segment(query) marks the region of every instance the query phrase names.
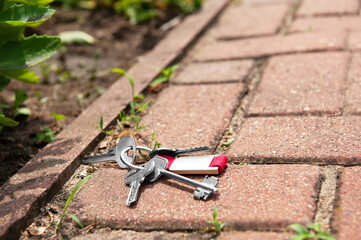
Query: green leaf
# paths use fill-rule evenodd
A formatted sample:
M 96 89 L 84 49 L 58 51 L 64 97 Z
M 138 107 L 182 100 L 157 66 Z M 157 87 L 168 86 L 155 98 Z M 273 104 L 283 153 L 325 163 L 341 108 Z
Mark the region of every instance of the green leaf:
M 56 37 L 42 36 L 34 36 L 36 35 L 26 38 L 25 38 L 18 42 L 9 42 L 0 47 L 0 69 L 21 69 L 31 67 L 49 58 L 54 54 L 61 43 L 60 38 Z
M 312 229 L 316 231 L 317 232 L 321 232 L 321 224 L 319 223 L 314 223 L 312 224 L 311 224 L 307 226 L 309 228 L 307 229 Z
M 313 236 L 313 238 L 317 239 L 332 240 L 336 240 L 336 238 L 335 238 L 328 233 L 326 232 L 321 232 L 323 233 L 318 233 Z M 311 236 L 308 237 L 311 238 Z
M 100 127 L 102 131 L 103 129 L 103 117 L 101 115 L 100 122 Z
M 16 121 L 10 118 L 3 116 L 5 115 L 0 115 L 0 124 L 4 126 L 10 127 L 14 127 L 20 124 L 19 123 L 19 122 Z
M 83 224 L 81 222 L 75 215 L 71 214 L 66 214 L 66 215 L 71 217 L 81 228 L 84 228 Z
M 113 72 L 118 73 L 119 77 L 125 74 L 127 72 L 124 70 L 119 68 L 115 68 L 110 71 Z
M 91 176 L 92 175 L 88 175 L 78 183 L 76 187 L 74 188 L 72 192 L 68 198 L 64 208 L 62 216 L 59 222 L 56 226 L 56 229 L 59 229 L 66 214 L 66 211 L 68 207 L 74 196 L 79 189 Z
M 66 119 L 66 116 L 62 114 L 56 114 L 53 112 L 51 112 L 51 114 L 54 118 L 54 119 L 58 121 L 62 121 L 62 120 Z
M 218 213 L 218 209 L 216 208 L 214 208 L 213 213 L 213 220 L 216 221 Z
M 23 34 L 25 27 L 20 27 L 2 28 L 0 26 L 0 46 L 1 46 L 10 41 L 19 41 L 24 38 L 24 34 Z
M 67 209 L 74 196 L 76 193 L 80 188 L 91 176 L 92 175 L 89 175 L 87 176 L 78 183 L 76 187 L 75 187 L 70 195 L 67 200 L 66 204 L 64 208 L 64 212 L 66 212 Z
M 310 235 L 306 234 L 299 234 L 295 236 L 290 239 L 291 240 L 299 240 L 308 239 L 308 236 Z
M 30 96 L 27 93 L 20 90 L 16 90 L 15 92 L 15 96 L 14 109 L 16 109 Z
M 134 91 L 134 78 L 133 78 L 128 75 L 126 75 L 132 88 L 132 91 Z
M 10 83 L 11 79 L 7 78 L 6 76 L 0 75 L 0 91 L 1 91 L 6 88 L 6 86 Z
M 55 0 L 8 0 L 10 1 L 18 3 L 26 3 L 36 5 L 40 5 L 44 6 L 49 4 Z
M 305 227 L 300 224 L 292 224 L 288 227 L 290 228 L 297 232 L 297 233 L 304 234 L 309 234 L 309 232 Z
M 65 44 L 93 44 L 95 40 L 93 39 L 95 38 L 85 32 L 79 31 L 64 31 L 66 32 L 61 32 L 59 35 L 60 38 L 62 43 Z
M 158 77 L 151 82 L 150 86 L 153 86 L 160 83 L 167 82 L 169 78 L 165 76 L 161 76 L 159 77 Z
M 146 109 L 146 107 L 150 104 L 152 100 L 149 100 L 149 101 L 142 106 L 142 107 L 137 110 L 137 112 L 140 112 Z
M 15 116 L 22 115 L 29 115 L 31 114 L 31 110 L 29 108 L 25 107 L 21 108 L 17 109 L 17 110 L 15 114 Z
M 39 78 L 32 72 L 25 69 L 12 69 L 10 70 L 0 70 L 0 74 L 6 75 L 8 77 L 21 81 L 26 83 L 30 83 L 37 84 L 39 80 Z
M 55 10 L 45 7 L 38 6 L 36 5 L 23 4 L 19 5 L 15 5 L 0 13 L 0 27 L 4 28 L 19 27 L 33 27 L 39 25 L 51 17 L 55 12 Z

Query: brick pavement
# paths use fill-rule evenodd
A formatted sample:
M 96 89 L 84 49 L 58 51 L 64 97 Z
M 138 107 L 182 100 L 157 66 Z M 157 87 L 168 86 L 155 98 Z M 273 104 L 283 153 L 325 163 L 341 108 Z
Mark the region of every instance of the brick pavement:
M 160 236 L 175 238 L 184 234 L 198 234 L 200 229 L 207 227 L 214 207 L 219 209 L 218 219 L 226 224 L 226 232 L 222 232 L 219 239 L 287 239 L 295 234 L 282 233 L 288 225 L 294 223 L 309 224 L 315 222 L 315 216 L 324 216 L 331 225 L 323 227 L 339 239 L 360 239 L 360 204 L 361 124 L 360 104 L 361 30 L 357 22 L 360 18 L 360 5 L 358 0 L 303 0 L 297 1 L 275 0 L 248 0 L 238 5 L 231 3 L 222 13 L 217 21 L 209 28 L 180 63 L 180 68 L 167 87 L 157 95 L 143 117 L 141 123 L 150 127 L 164 147 L 189 147 L 199 145 L 210 145 L 216 153 L 226 153 L 230 159 L 228 167 L 220 177 L 220 192 L 205 202 L 194 200 L 192 196 L 193 188 L 165 178 L 154 184 L 146 184 L 141 190 L 139 200 L 135 206 L 128 208 L 124 205 L 129 189 L 123 182 L 126 171 L 113 168 L 101 168 L 94 172 L 93 176 L 75 198 L 70 210 L 88 224 L 99 221 L 104 225 L 117 229 L 132 229 L 142 232 L 153 230 L 152 234 L 140 237 L 150 238 Z M 167 48 L 156 47 L 159 51 L 158 56 L 165 57 L 183 52 L 198 34 L 189 32 L 193 24 L 187 23 L 185 28 L 174 32 L 175 36 L 187 33 L 184 39 L 180 36 L 173 41 L 166 39 L 162 42 Z M 324 173 L 320 165 L 341 168 L 337 188 L 325 183 L 337 178 Z M 321 193 L 332 192 L 336 200 L 325 210 Z M 142 67 L 138 73 L 140 79 L 148 79 L 148 70 Z M 235 139 L 229 146 L 222 145 L 222 138 Z M 205 26 L 211 17 L 199 22 Z M 115 239 L 117 233 L 113 232 L 108 236 Z M 201 232 L 197 237 L 210 238 Z M 202 176 L 191 176 L 200 182 Z M 152 64 L 151 58 L 145 62 Z M 163 234 L 162 231 L 175 232 Z

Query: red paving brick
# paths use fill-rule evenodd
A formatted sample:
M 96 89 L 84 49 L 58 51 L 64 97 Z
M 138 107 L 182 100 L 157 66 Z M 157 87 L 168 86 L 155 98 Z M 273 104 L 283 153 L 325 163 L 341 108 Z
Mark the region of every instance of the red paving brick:
M 217 240 L 288 240 L 294 236 L 295 234 L 284 233 L 266 232 L 255 232 L 251 231 L 241 232 L 234 231 L 230 232 L 227 232 L 221 233 L 221 235 L 217 237 Z
M 342 172 L 340 180 L 341 184 L 339 191 L 339 199 L 336 205 L 335 213 L 336 213 L 334 226 L 338 231 L 338 240 L 352 240 L 361 239 L 360 223 L 361 221 L 361 178 L 360 180 L 361 172 L 361 167 L 351 167 L 349 168 L 344 168 Z
M 73 213 L 85 223 L 100 222 L 114 228 L 120 227 L 140 230 L 155 229 L 178 230 L 203 228 L 210 225 L 205 222 L 211 220 L 214 207 L 218 208 L 218 220 L 226 223 L 228 228 L 241 228 L 265 230 L 273 229 L 282 230 L 290 224 L 296 222 L 303 224 L 311 223 L 315 212 L 316 204 L 320 183 L 320 171 L 317 166 L 303 165 L 248 165 L 246 166 L 229 166 L 220 177 L 219 193 L 206 201 L 198 201 L 193 198 L 194 188 L 173 180 L 164 177 L 152 184 L 144 184 L 141 189 L 137 204 L 131 208 L 125 207 L 125 202 L 128 195 L 129 189 L 123 182 L 127 171 L 113 168 L 102 168 L 97 170 L 85 186 L 73 200 L 72 204 L 68 211 Z M 191 177 L 199 182 L 204 176 Z
M 352 62 L 350 68 L 348 76 L 348 87 L 347 91 L 346 100 L 345 113 L 350 114 L 361 114 L 361 53 L 354 53 L 352 58 Z
M 282 162 L 307 162 L 319 164 L 361 164 L 361 117 L 274 117 L 272 118 L 250 118 L 245 121 L 237 135 L 228 152 L 229 157 L 238 161 L 261 163 Z
M 307 32 L 312 31 L 310 32 L 326 31 L 345 30 L 350 31 L 361 30 L 361 16 L 329 16 L 327 17 L 303 18 L 299 18 L 294 21 L 290 27 L 289 32 Z
M 291 4 L 297 1 L 295 0 L 243 0 L 242 3 L 242 4 L 249 5 L 257 6 L 258 5 L 266 5 L 275 4 L 284 3 Z
M 299 9 L 296 14 L 296 16 L 300 16 L 323 15 L 328 15 L 335 14 L 339 15 L 344 14 L 357 14 L 359 11 L 359 0 L 307 0 L 303 0 Z
M 341 32 L 328 33 L 323 32 L 321 33 L 309 33 L 295 34 L 284 36 L 274 36 L 250 39 L 223 41 L 207 45 L 200 49 L 198 53 L 195 57 L 196 60 L 201 61 L 209 61 L 234 59 L 260 57 L 274 55 L 278 54 L 295 53 L 314 51 L 338 50 L 345 49 L 345 34 Z
M 349 33 L 348 40 L 348 48 L 356 51 L 361 50 L 361 31 L 357 31 L 359 32 L 353 32 Z
M 181 71 L 172 82 L 181 83 L 200 83 L 213 82 L 236 81 L 240 81 L 244 79 L 250 71 L 254 65 L 254 61 L 250 60 L 244 60 L 240 61 L 225 61 L 202 63 L 193 63 Z
M 260 84 L 251 103 L 248 113 L 249 116 L 288 115 L 293 114 L 325 113 L 328 114 L 340 115 L 342 111 L 347 82 L 347 72 L 350 55 L 345 52 L 327 52 L 325 53 L 315 53 L 291 55 L 272 57 L 265 71 Z
M 172 86 L 162 91 L 157 99 L 151 107 L 149 111 L 142 119 L 140 124 L 151 128 L 160 143 L 165 147 L 187 147 L 208 145 L 212 147 L 216 146 L 231 118 L 234 110 L 239 104 L 239 96 L 244 93 L 246 87 L 241 83 L 230 83 L 228 84 L 217 84 L 178 86 Z
M 223 39 L 228 39 L 253 36 L 274 34 L 280 27 L 289 7 L 289 4 L 279 4 L 275 5 L 268 5 L 253 7 L 248 7 L 241 5 L 237 7 L 232 6 L 229 10 L 225 12 L 221 18 L 217 28 L 218 28 L 217 37 Z

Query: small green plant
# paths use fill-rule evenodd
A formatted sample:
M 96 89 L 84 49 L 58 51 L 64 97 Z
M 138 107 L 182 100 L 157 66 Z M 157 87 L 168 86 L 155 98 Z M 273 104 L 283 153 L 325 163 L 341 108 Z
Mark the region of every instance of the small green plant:
M 151 136 L 151 138 L 147 137 L 146 138 L 148 142 L 147 147 L 151 149 L 155 150 L 161 146 L 161 145 L 162 144 L 157 141 L 158 137 L 155 137 L 155 133 L 153 132 Z
M 144 126 L 139 126 L 140 118 L 138 114 L 145 110 L 151 102 L 151 100 L 145 102 L 145 98 L 143 94 L 135 95 L 134 80 L 134 78 L 133 78 L 127 74 L 125 70 L 118 68 L 114 68 L 116 69 L 112 69 L 112 72 L 118 73 L 119 78 L 120 77 L 124 75 L 127 77 L 131 88 L 132 99 L 130 103 L 131 113 L 127 114 L 121 110 L 119 114 L 120 120 L 121 121 L 117 120 L 118 126 L 122 129 L 123 129 L 125 124 L 130 124 L 128 123 L 134 120 L 136 122 L 136 126 L 135 131 L 138 131 L 145 128 Z
M 235 140 L 234 137 L 230 137 L 232 138 L 228 138 L 225 142 L 222 142 L 222 145 L 226 147 L 227 147 Z
M 107 135 L 113 135 L 113 130 L 108 130 L 108 131 L 104 129 L 103 124 L 103 118 L 101 115 L 100 122 L 99 126 L 96 126 L 96 130 L 97 129 L 106 134 Z
M 311 239 L 333 240 L 337 240 L 335 238 L 326 231 L 322 232 L 320 223 L 314 223 L 309 225 L 308 224 L 307 228 L 300 224 L 291 224 L 286 230 L 290 229 L 290 228 L 294 230 L 294 231 L 298 234 L 290 239 L 290 240 L 294 240 Z
M 11 127 L 13 127 L 19 125 L 19 122 L 15 121 L 14 119 L 19 115 L 30 115 L 31 112 L 29 108 L 24 107 L 20 107 L 29 96 L 28 95 L 28 94 L 20 90 L 15 90 L 15 98 L 13 108 L 9 105 L 4 103 L 0 103 L 0 117 L 1 115 L 0 119 L 0 134 L 4 126 Z M 5 114 L 2 112 L 7 108 L 9 113 L 10 111 L 10 117 L 5 117 Z
M 146 21 L 155 17 L 158 15 L 158 11 L 155 7 L 152 1 L 153 0 L 119 0 L 115 2 L 114 7 L 117 12 L 126 16 L 132 24 L 135 24 Z
M 43 131 L 36 134 L 36 136 L 31 140 L 35 141 L 33 142 L 44 141 L 48 143 L 52 142 L 55 138 L 55 131 L 52 130 L 48 127 L 43 127 Z
M 56 231 L 58 231 L 62 225 L 63 220 L 65 216 L 69 216 L 82 228 L 84 228 L 83 224 L 81 222 L 75 215 L 67 213 L 67 209 L 74 196 L 76 193 L 80 188 L 91 176 L 92 175 L 88 175 L 77 184 L 68 198 L 64 208 L 63 211 L 60 221 L 56 224 L 55 229 L 56 227 Z
M 220 234 L 222 230 L 223 229 L 225 224 L 217 220 L 218 213 L 218 209 L 216 208 L 214 208 L 212 216 L 213 216 L 213 221 L 206 221 L 209 223 L 213 224 L 214 227 L 214 231 L 218 234 Z
M 51 112 L 51 114 L 56 121 L 62 121 L 66 119 L 66 116 L 62 114 L 56 114 L 53 112 Z
M 176 69 L 177 69 L 179 65 L 173 65 L 165 69 L 161 69 L 161 75 L 159 76 L 151 82 L 150 86 L 153 86 L 162 83 L 167 82 L 173 74 Z

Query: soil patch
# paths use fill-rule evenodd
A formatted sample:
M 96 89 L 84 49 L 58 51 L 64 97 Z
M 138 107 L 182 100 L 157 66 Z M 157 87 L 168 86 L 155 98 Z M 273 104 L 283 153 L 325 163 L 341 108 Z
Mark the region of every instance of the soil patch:
M 57 35 L 63 31 L 80 30 L 92 35 L 96 42 L 92 45 L 77 45 L 67 46 L 49 60 L 33 69 L 40 78 L 40 83 L 35 85 L 22 83 L 14 80 L 0 95 L 0 102 L 12 104 L 15 90 L 19 89 L 29 93 L 29 98 L 24 105 L 32 110 L 29 117 L 21 116 L 15 120 L 21 121 L 17 128 L 5 128 L 0 136 L 0 185 L 4 184 L 8 178 L 14 174 L 42 148 L 47 144 L 43 141 L 34 141 L 33 138 L 46 127 L 50 127 L 53 131 L 58 132 L 73 120 L 114 82 L 118 79 L 117 75 L 110 72 L 112 68 L 119 68 L 127 69 L 136 61 L 137 57 L 149 50 L 161 39 L 165 36 L 166 32 L 159 29 L 162 25 L 177 15 L 173 12 L 163 12 L 155 19 L 143 24 L 135 25 L 130 24 L 125 18 L 118 15 L 112 9 L 102 8 L 93 11 L 77 9 L 70 10 L 58 8 L 54 16 L 40 27 L 26 30 L 26 35 L 38 34 Z M 51 112 L 66 115 L 66 120 L 58 123 L 51 117 Z

